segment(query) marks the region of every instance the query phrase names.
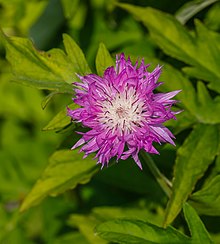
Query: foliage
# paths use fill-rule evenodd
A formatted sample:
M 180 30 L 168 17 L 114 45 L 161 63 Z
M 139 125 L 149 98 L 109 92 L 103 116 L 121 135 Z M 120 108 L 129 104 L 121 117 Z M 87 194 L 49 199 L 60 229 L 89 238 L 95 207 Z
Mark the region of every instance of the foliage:
M 72 1 L 68 0 L 32 1 L 16 0 L 10 1 L 0 0 L 0 17 L 2 30 L 0 34 L 0 162 L 0 243 L 7 243 L 198 243 L 220 243 L 220 231 L 217 227 L 220 223 L 220 199 L 219 194 L 220 178 L 220 77 L 219 68 L 220 64 L 219 1 L 171 1 L 140 1 L 94 0 Z M 123 52 L 133 60 L 144 57 L 153 69 L 158 63 L 164 66 L 161 80 L 165 84 L 157 89 L 163 92 L 182 90 L 176 97 L 182 102 L 177 104 L 178 109 L 183 110 L 176 121 L 170 121 L 166 124 L 176 136 L 176 147 L 165 145 L 158 148 L 161 154 L 150 158 L 171 182 L 170 191 L 171 195 L 167 197 L 149 171 L 147 157 L 140 157 L 146 164 L 141 171 L 131 159 L 117 163 L 113 160 L 109 167 L 101 171 L 92 157 L 84 158 L 76 149 L 71 151 L 71 146 L 80 138 L 76 131 L 84 131 L 80 123 L 74 123 L 66 115 L 66 107 L 77 108 L 71 101 L 74 95 L 72 82 L 79 81 L 77 74 L 82 75 L 94 73 L 102 76 L 105 69 L 115 64 L 115 54 Z

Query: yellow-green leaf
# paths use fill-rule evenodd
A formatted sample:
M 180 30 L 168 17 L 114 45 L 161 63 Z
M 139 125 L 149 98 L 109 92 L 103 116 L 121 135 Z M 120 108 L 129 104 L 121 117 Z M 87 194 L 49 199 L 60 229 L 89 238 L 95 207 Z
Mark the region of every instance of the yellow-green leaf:
M 86 60 L 84 55 L 82 51 L 76 43 L 69 35 L 65 34 L 64 33 L 63 38 L 64 45 L 68 58 L 70 59 L 74 72 L 81 75 L 85 75 L 91 73 L 91 71 Z
M 67 108 L 66 108 L 62 110 L 57 114 L 54 117 L 43 129 L 44 130 L 54 130 L 58 131 L 61 130 L 67 126 L 71 124 L 71 119 L 68 115 L 67 117 Z M 74 109 L 78 108 L 79 106 L 77 104 L 71 103 L 73 104 L 68 105 L 69 108 Z
M 113 66 L 114 66 L 114 63 L 109 52 L 103 43 L 100 43 L 96 58 L 96 69 L 99 76 L 102 76 L 104 72 L 108 67 Z
M 98 170 L 95 160 L 92 160 L 92 157 L 82 158 L 82 154 L 79 154 L 77 150 L 59 150 L 54 153 L 49 160 L 49 164 L 44 171 L 40 179 L 36 183 L 32 189 L 23 202 L 21 207 L 21 211 L 25 210 L 37 204 L 48 195 L 55 196 L 69 189 L 73 189 L 79 184 L 84 184 L 88 182 L 91 178 Z
M 69 93 L 73 93 L 72 85 L 71 84 L 79 79 L 76 74 L 80 74 L 83 75 L 90 72 L 88 65 L 85 60 L 84 56 L 81 50 L 72 39 L 68 36 L 64 34 L 64 44 L 67 54 L 67 55 L 60 49 L 52 49 L 46 52 L 37 50 L 29 39 L 17 37 L 6 37 L 1 31 L 1 37 L 4 41 L 4 43 L 6 50 L 6 59 L 10 62 L 14 76 L 13 79 L 15 81 L 23 84 L 41 89 L 56 90 L 54 91 Z
M 148 28 L 153 39 L 162 50 L 167 54 L 192 66 L 183 70 L 195 77 L 209 81 L 209 88 L 214 90 L 220 93 L 220 81 L 219 83 L 220 75 L 219 69 L 220 61 L 220 48 L 219 41 L 220 35 L 207 29 L 203 24 L 198 21 L 195 22 L 196 26 L 196 34 L 192 35 L 174 16 L 149 7 L 139 7 L 127 4 L 117 4 L 122 8 L 132 14 Z

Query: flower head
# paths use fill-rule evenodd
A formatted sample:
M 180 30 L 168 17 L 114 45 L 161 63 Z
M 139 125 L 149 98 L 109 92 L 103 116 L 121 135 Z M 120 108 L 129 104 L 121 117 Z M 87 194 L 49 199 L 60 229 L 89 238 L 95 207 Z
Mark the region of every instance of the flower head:
M 110 67 L 105 70 L 103 77 L 100 77 L 94 74 L 90 74 L 85 76 L 79 76 L 82 82 L 74 84 L 79 88 L 75 88 L 76 96 L 73 101 L 82 107 L 74 110 L 68 109 L 68 114 L 72 119 L 82 123 L 82 125 L 91 129 L 87 133 L 82 133 L 82 138 L 71 148 L 73 149 L 82 145 L 81 151 L 85 152 L 85 157 L 94 152 L 98 152 L 95 157 L 102 166 L 108 165 L 109 160 L 114 157 L 125 160 L 131 155 L 140 168 L 142 168 L 141 163 L 138 157 L 138 153 L 142 149 L 149 153 L 154 153 L 159 154 L 153 145 L 154 142 L 161 144 L 161 142 L 167 142 L 174 145 L 172 138 L 174 138 L 173 134 L 162 124 L 169 119 L 175 119 L 176 112 L 171 111 L 171 107 L 178 101 L 171 99 L 180 91 L 175 91 L 167 93 L 154 93 L 154 89 L 163 83 L 158 83 L 158 79 L 161 73 L 161 67 L 157 66 L 151 73 L 146 70 L 150 65 L 145 65 L 143 60 L 138 68 L 138 60 L 133 67 L 129 57 L 127 61 L 122 53 L 120 57 L 116 56 L 116 68 Z

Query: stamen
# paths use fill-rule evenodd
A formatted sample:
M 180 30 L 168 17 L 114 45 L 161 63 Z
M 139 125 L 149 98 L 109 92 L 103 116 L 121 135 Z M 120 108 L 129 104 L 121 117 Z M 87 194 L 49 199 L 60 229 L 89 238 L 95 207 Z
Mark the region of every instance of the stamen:
M 142 117 L 143 110 L 143 106 L 141 106 L 143 102 L 134 94 L 136 93 L 135 88 L 130 88 L 129 90 L 125 88 L 125 91 L 120 93 L 116 93 L 115 97 L 111 100 L 111 104 L 109 101 L 104 101 L 102 105 L 103 109 L 102 108 L 102 113 L 100 113 L 98 117 L 100 122 L 113 129 L 119 128 L 122 133 L 127 132 L 125 131 L 130 131 L 134 130 L 134 127 L 140 126 L 140 122 L 145 119 L 143 115 Z

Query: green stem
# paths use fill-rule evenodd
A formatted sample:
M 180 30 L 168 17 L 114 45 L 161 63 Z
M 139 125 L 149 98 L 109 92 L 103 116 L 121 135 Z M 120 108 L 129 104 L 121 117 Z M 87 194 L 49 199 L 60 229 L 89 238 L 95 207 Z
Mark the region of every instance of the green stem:
M 171 195 L 171 193 L 172 183 L 160 172 L 153 160 L 147 152 L 141 151 L 140 153 L 143 160 L 147 165 L 149 169 L 152 174 L 156 179 L 158 183 L 162 189 L 168 197 L 169 199 Z

